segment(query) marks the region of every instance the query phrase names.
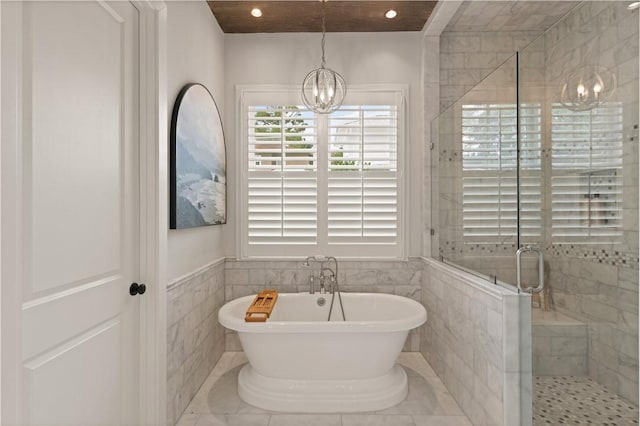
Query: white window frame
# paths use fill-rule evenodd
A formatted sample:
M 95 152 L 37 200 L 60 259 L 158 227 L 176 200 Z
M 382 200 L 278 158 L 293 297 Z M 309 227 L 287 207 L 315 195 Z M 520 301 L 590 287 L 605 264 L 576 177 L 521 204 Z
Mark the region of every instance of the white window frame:
M 262 259 L 303 258 L 309 255 L 320 254 L 331 255 L 344 259 L 373 259 L 406 260 L 408 239 L 407 233 L 408 213 L 406 193 L 407 159 L 407 133 L 406 126 L 408 85 L 390 84 L 374 85 L 350 85 L 344 104 L 367 104 L 358 100 L 367 97 L 372 102 L 380 98 L 393 96 L 398 107 L 397 114 L 397 243 L 393 245 L 363 244 L 328 244 L 326 232 L 327 214 L 325 210 L 327 190 L 318 188 L 318 242 L 314 244 L 279 244 L 265 245 L 269 250 L 258 250 L 248 244 L 248 224 L 248 133 L 246 123 L 246 114 L 249 104 L 259 102 L 264 105 L 285 102 L 290 105 L 302 105 L 299 86 L 285 85 L 236 85 L 236 101 L 237 109 L 235 126 L 237 130 L 237 167 L 236 177 L 238 184 L 236 203 L 238 222 L 236 229 L 236 257 L 240 259 Z M 318 182 L 327 182 L 327 149 L 318 147 L 318 160 L 322 166 L 318 167 Z M 318 124 L 318 133 L 327 132 L 321 120 Z

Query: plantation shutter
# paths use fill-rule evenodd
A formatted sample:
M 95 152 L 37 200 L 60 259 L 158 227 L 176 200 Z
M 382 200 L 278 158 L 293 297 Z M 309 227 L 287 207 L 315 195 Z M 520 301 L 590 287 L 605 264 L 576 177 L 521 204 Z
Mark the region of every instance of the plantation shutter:
M 336 113 L 329 117 L 328 134 L 328 242 L 336 244 L 344 243 L 395 244 L 398 236 L 398 195 L 397 150 L 398 130 L 397 105 L 360 106 L 359 105 L 344 106 Z
M 619 241 L 622 235 L 622 190 L 623 138 L 622 107 L 620 103 L 610 103 L 587 111 L 570 111 L 557 104 L 552 105 L 551 151 L 553 172 L 551 184 L 552 192 L 552 243 L 598 243 Z
M 402 130 L 401 110 L 403 103 L 403 89 L 351 89 L 341 109 L 329 115 L 317 115 L 299 104 L 299 92 L 270 90 L 253 92 L 248 90 L 241 93 L 241 106 L 244 118 L 241 131 L 245 144 L 241 149 L 246 165 L 242 172 L 242 193 L 240 197 L 240 256 L 259 256 L 263 257 L 300 256 L 319 253 L 344 257 L 401 258 L 404 253 L 402 214 L 403 195 L 401 182 Z
M 462 106 L 462 160 L 463 164 L 462 193 L 463 235 L 465 243 L 501 243 L 517 235 L 518 226 L 517 197 L 517 110 L 515 104 L 467 104 Z M 521 162 L 520 185 L 520 222 L 521 236 L 530 237 L 539 237 L 541 232 L 541 109 L 539 104 L 521 104 L 520 109 L 520 142 Z
M 317 239 L 317 129 L 315 116 L 301 106 L 289 105 L 278 106 L 249 106 L 247 118 L 248 152 L 248 243 L 261 244 L 280 244 L 284 243 L 313 244 Z

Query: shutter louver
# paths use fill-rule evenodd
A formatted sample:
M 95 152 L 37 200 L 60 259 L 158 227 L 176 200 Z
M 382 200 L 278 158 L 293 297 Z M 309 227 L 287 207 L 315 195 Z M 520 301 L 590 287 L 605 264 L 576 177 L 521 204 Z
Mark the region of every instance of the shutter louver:
M 622 236 L 622 182 L 621 175 L 623 160 L 623 138 L 622 107 L 620 103 L 611 103 L 586 111 L 570 111 L 557 104 L 552 106 L 552 127 L 551 131 L 552 151 L 552 243 L 588 243 L 619 242 Z
M 517 221 L 518 217 L 517 204 L 517 112 L 515 104 L 468 104 L 462 106 L 462 153 L 463 171 L 462 186 L 463 234 L 465 243 L 500 243 L 517 236 Z M 522 172 L 520 176 L 520 227 L 522 236 L 539 237 L 541 233 L 541 110 L 538 104 L 521 104 L 520 109 L 520 151 Z

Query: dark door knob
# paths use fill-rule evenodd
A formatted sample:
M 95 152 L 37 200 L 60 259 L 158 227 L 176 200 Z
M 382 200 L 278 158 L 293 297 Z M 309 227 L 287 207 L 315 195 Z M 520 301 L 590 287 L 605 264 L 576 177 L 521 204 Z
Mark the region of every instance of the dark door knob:
M 141 295 L 145 293 L 146 289 L 146 288 L 145 284 L 140 284 L 133 282 L 130 286 L 130 290 L 129 288 L 130 295 L 134 296 L 139 294 Z

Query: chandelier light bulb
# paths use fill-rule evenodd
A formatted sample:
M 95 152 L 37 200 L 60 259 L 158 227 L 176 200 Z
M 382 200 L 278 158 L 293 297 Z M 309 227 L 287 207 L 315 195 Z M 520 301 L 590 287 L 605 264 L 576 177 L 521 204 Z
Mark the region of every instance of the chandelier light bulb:
M 578 98 L 580 101 L 584 100 L 587 94 L 587 92 L 584 85 L 581 82 L 577 87 L 577 94 Z
M 596 82 L 593 87 L 594 96 L 598 97 L 599 93 L 602 91 L 602 87 L 600 83 Z

